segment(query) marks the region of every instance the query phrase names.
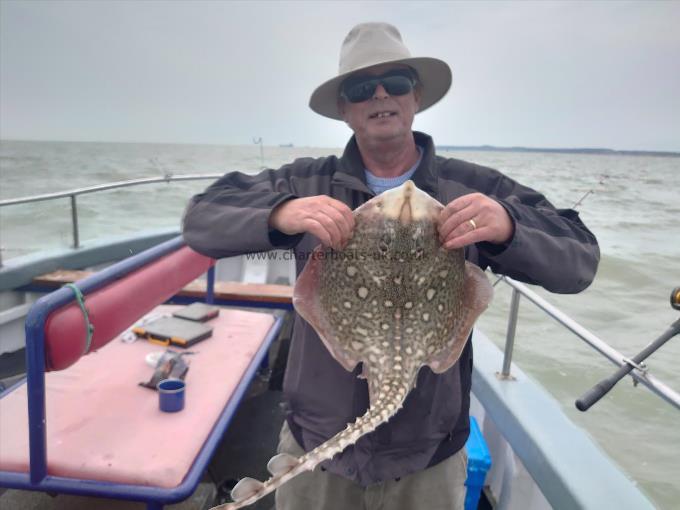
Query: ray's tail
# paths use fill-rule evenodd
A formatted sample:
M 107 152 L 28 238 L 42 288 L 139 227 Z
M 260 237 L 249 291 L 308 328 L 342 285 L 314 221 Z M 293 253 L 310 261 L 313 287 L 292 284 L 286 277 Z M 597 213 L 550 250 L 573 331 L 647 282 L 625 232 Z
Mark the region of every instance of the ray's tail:
M 400 410 L 409 390 L 408 380 L 402 380 L 384 383 L 374 394 L 378 396 L 367 412 L 334 436 L 311 451 L 298 458 L 286 453 L 279 454 L 270 459 L 267 467 L 272 475 L 269 479 L 263 482 L 250 478 L 242 478 L 230 493 L 234 502 L 219 505 L 210 510 L 234 510 L 248 506 L 270 493 L 291 479 L 306 471 L 311 471 L 322 462 L 331 459 L 350 445 L 355 443 L 360 437 L 373 431 L 381 424 L 386 422 Z

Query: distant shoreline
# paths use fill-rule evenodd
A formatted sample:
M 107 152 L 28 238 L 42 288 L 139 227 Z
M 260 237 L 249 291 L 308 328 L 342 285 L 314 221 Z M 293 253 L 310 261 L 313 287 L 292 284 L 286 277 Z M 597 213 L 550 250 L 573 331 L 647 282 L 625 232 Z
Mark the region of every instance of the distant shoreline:
M 545 153 L 583 154 L 600 155 L 641 156 L 680 157 L 680 152 L 668 151 L 633 150 L 617 150 L 606 148 L 546 148 L 517 146 L 509 147 L 486 145 L 472 145 L 468 146 L 450 145 L 436 145 L 436 150 L 441 151 L 506 152 Z M 249 144 L 225 144 L 203 143 L 161 142 L 100 141 L 50 140 L 8 139 L 0 139 L 0 142 L 39 143 L 65 143 L 88 144 L 117 144 L 140 145 L 170 145 L 225 146 L 231 145 L 244 146 Z M 292 143 L 275 145 L 264 145 L 265 148 L 269 147 L 290 148 L 297 147 Z M 331 148 L 341 150 L 341 147 Z
M 437 145 L 436 149 L 440 151 L 474 151 L 503 152 L 554 153 L 579 154 L 604 155 L 633 156 L 650 156 L 673 157 L 680 157 L 680 152 L 662 151 L 628 150 L 616 150 L 605 148 L 543 148 L 521 147 L 501 147 L 488 145 L 472 146 Z

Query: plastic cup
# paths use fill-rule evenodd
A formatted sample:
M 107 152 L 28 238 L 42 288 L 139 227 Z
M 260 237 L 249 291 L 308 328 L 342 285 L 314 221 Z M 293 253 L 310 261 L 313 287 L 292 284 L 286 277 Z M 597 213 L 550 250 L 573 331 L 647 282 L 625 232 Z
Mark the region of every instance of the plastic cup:
M 185 398 L 185 382 L 179 379 L 166 379 L 159 382 L 157 386 L 159 397 L 159 407 L 162 412 L 178 412 L 184 408 Z

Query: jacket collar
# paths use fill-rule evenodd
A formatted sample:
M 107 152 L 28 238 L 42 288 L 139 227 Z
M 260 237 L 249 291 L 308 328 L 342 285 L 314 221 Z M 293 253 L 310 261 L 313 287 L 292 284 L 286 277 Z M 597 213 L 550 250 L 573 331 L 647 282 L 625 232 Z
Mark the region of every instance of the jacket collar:
M 353 135 L 347 144 L 339 162 L 339 166 L 333 176 L 332 183 L 373 195 L 365 180 L 365 167 L 355 137 Z M 435 153 L 433 139 L 424 133 L 414 131 L 415 143 L 424 149 L 423 157 L 413 177 L 415 185 L 432 196 L 436 196 L 436 188 L 437 178 L 434 165 Z

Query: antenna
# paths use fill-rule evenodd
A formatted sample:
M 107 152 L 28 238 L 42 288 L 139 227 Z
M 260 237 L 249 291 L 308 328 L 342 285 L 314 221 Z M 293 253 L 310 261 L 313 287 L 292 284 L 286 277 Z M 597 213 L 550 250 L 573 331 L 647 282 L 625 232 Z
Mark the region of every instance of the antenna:
M 259 144 L 260 148 L 260 158 L 261 162 L 260 169 L 261 170 L 265 169 L 264 163 L 263 146 L 263 139 L 260 137 L 257 138 L 253 137 L 253 143 L 255 144 Z

